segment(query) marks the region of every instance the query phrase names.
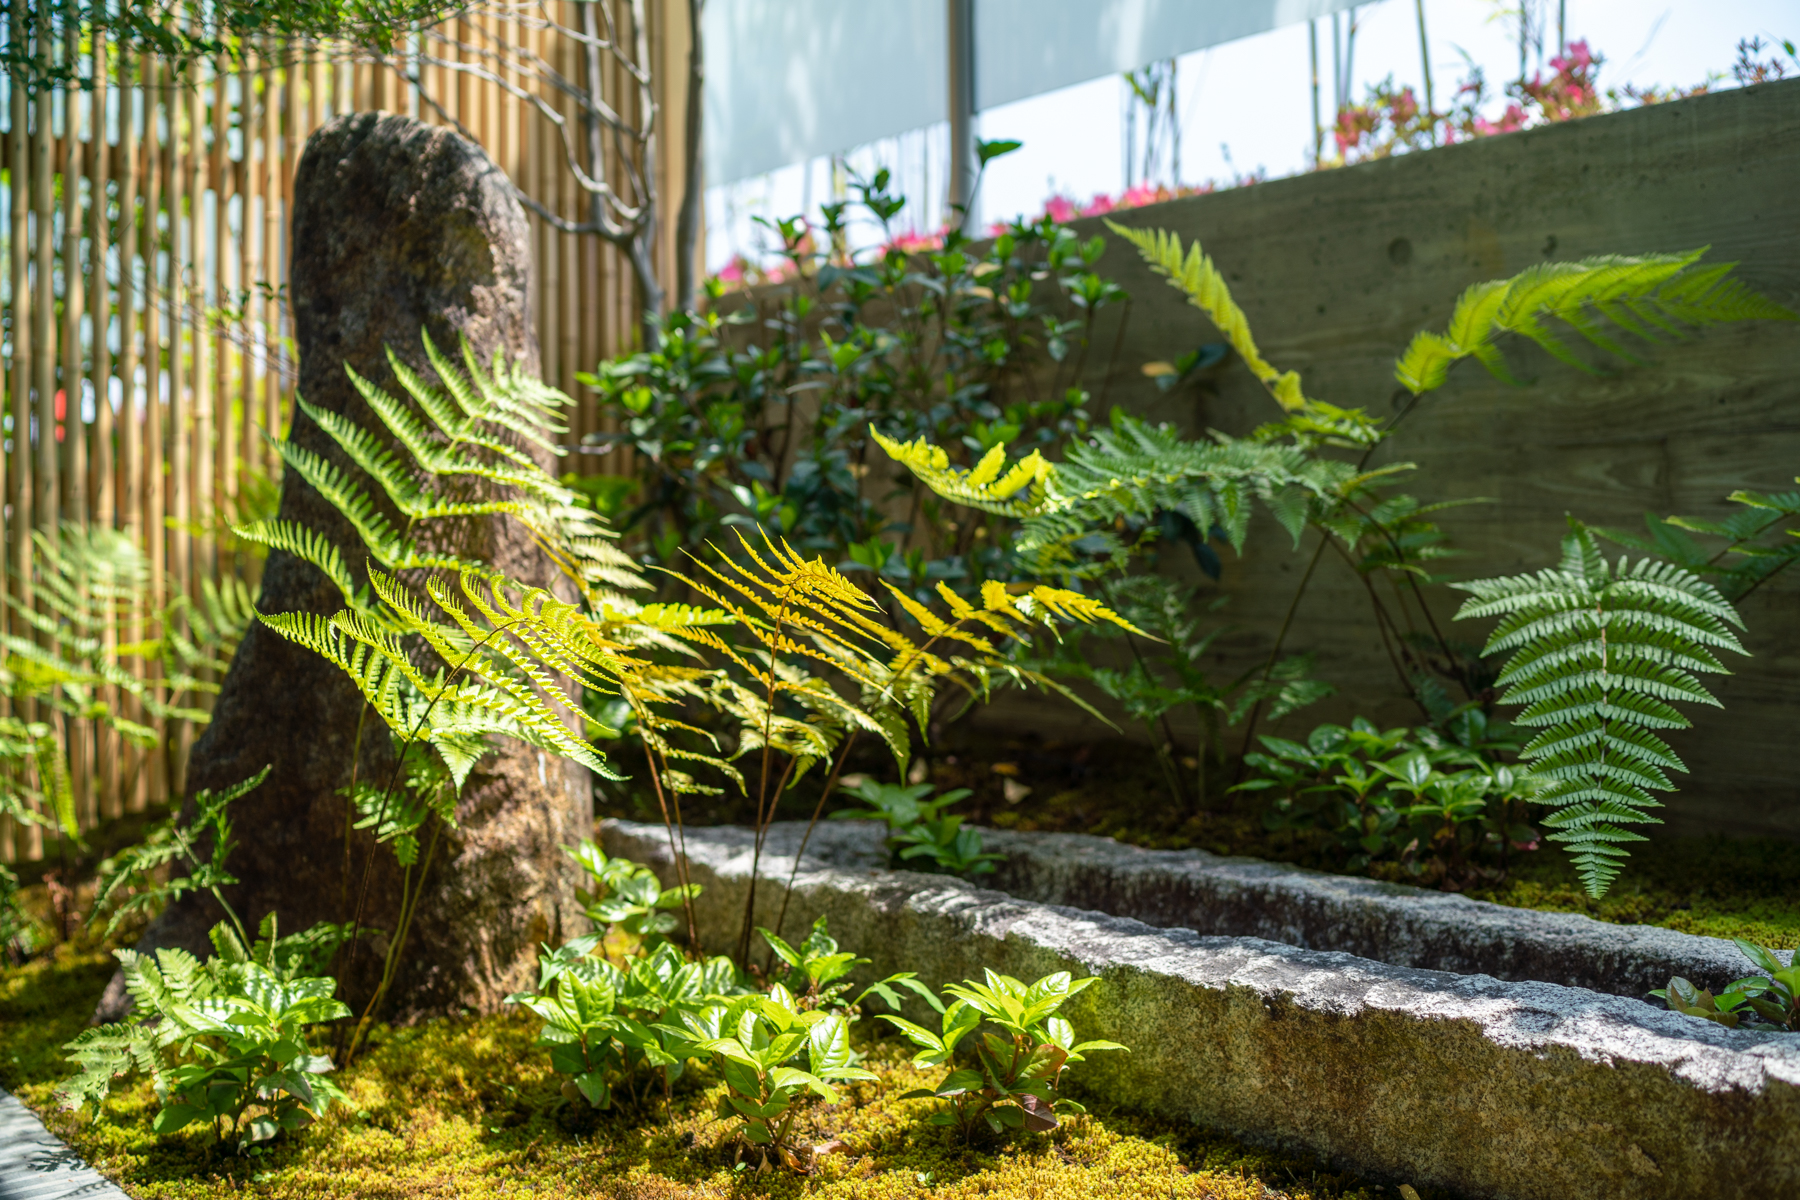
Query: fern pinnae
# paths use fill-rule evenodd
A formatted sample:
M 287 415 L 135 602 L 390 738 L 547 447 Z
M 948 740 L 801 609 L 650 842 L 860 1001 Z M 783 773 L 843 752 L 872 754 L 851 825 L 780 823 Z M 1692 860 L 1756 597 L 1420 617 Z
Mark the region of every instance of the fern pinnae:
M 1618 872 L 1628 842 L 1645 840 L 1626 826 L 1656 822 L 1651 791 L 1672 789 L 1669 772 L 1686 770 L 1676 753 L 1653 731 L 1690 725 L 1676 703 L 1719 705 L 1698 679 L 1698 673 L 1727 673 L 1714 650 L 1745 652 L 1730 628 L 1742 621 L 1714 587 L 1682 567 L 1647 559 L 1608 566 L 1591 530 L 1573 520 L 1559 567 L 1534 573 L 1453 585 L 1472 594 L 1457 618 L 1502 616 L 1484 652 L 1512 651 L 1497 680 L 1505 703 L 1525 706 L 1516 723 L 1541 729 L 1521 752 L 1535 772 L 1555 781 L 1538 799 L 1555 809 L 1544 821 L 1569 850 L 1588 894 L 1602 896 Z
M 1550 323 L 1559 321 L 1604 355 L 1637 364 L 1644 360 L 1609 333 L 1602 320 L 1647 344 L 1688 339 L 1695 330 L 1723 322 L 1757 319 L 1794 320 L 1797 315 L 1729 276 L 1736 263 L 1696 266 L 1707 247 L 1685 253 L 1595 257 L 1575 261 L 1539 264 L 1506 280 L 1487 281 L 1472 286 L 1459 297 L 1444 334 L 1419 332 L 1396 363 L 1395 378 L 1416 396 L 1442 386 L 1457 360 L 1473 356 L 1501 381 L 1516 385 L 1497 344 L 1499 335 L 1510 332 L 1527 338 L 1558 359 L 1592 375 L 1603 371 L 1574 352 Z

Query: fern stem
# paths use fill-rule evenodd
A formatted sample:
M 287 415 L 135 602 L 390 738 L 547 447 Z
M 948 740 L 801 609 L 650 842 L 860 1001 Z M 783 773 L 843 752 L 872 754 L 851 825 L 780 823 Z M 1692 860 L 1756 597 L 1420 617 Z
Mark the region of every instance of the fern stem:
M 375 994 L 359 1021 L 346 1052 L 344 1067 L 350 1066 L 362 1038 L 388 992 L 397 969 L 397 963 L 424 887 L 425 881 L 443 826 L 441 818 L 434 824 L 432 836 L 418 873 L 417 882 L 408 889 L 408 879 L 411 875 L 411 867 L 407 868 L 402 882 L 402 910 L 395 937 L 390 944 L 384 965 L 382 978 Z
M 1334 541 L 1330 544 L 1363 584 L 1370 600 L 1384 647 L 1398 678 L 1408 695 L 1428 716 L 1429 712 L 1420 699 L 1410 676 L 1406 671 L 1396 650 L 1394 643 L 1398 636 L 1398 630 L 1378 595 L 1369 576 L 1358 570 L 1356 564 L 1342 547 Z
M 781 936 L 785 916 L 802 857 L 821 816 L 823 808 L 835 787 L 860 730 L 852 728 L 847 735 L 843 746 L 826 780 L 795 855 L 792 869 L 784 891 L 781 904 L 773 930 L 777 937 Z
M 1115 332 L 1112 349 L 1109 355 L 1107 366 L 1103 376 L 1101 394 L 1097 406 L 1103 409 L 1110 394 L 1110 388 L 1115 367 L 1122 348 L 1123 340 L 1132 310 L 1132 300 L 1128 295 L 1124 302 L 1119 325 Z
M 685 852 L 685 834 L 683 829 L 681 835 L 681 849 L 677 851 L 676 830 L 679 824 L 679 803 L 677 795 L 675 821 L 671 820 L 670 809 L 665 794 L 657 764 L 653 757 L 647 728 L 641 715 L 639 721 L 640 742 L 644 750 L 647 768 L 658 803 L 674 862 L 678 885 L 683 887 L 683 907 L 687 925 L 691 952 L 698 957 L 700 953 L 696 921 L 688 888 L 688 861 Z
M 526 619 L 519 617 L 497 626 L 475 644 L 457 667 L 453 669 L 436 695 L 431 698 L 407 737 L 398 748 L 394 770 L 385 788 L 373 827 L 378 834 L 404 768 L 406 751 L 418 738 L 439 698 L 446 694 L 459 676 L 466 672 L 478 652 L 502 632 Z M 361 924 L 365 911 L 373 865 L 379 846 L 372 843 L 360 882 L 358 900 L 353 919 L 345 970 L 347 976 L 354 963 Z
M 1169 757 L 1159 750 L 1158 757 L 1170 782 L 1174 800 L 1178 806 L 1187 806 L 1188 798 L 1181 783 L 1177 765 L 1171 761 L 1164 761 Z M 1154 686 L 1157 682 L 1146 661 L 1134 637 L 1127 631 L 1125 639 L 1140 669 Z M 1168 709 L 1160 714 L 1159 720 L 1161 728 L 1171 752 L 1179 745 L 1168 719 Z M 1151 726 L 1151 734 L 1155 738 L 1155 727 Z
M 1266 685 L 1278 660 L 1287 635 L 1290 631 L 1300 602 L 1331 538 L 1330 532 L 1320 528 L 1321 539 L 1294 593 L 1261 674 L 1259 684 Z M 1239 755 L 1239 764 L 1234 783 L 1241 782 L 1244 765 L 1244 757 L 1250 750 L 1264 702 L 1260 696 L 1254 703 L 1247 719 L 1245 734 Z

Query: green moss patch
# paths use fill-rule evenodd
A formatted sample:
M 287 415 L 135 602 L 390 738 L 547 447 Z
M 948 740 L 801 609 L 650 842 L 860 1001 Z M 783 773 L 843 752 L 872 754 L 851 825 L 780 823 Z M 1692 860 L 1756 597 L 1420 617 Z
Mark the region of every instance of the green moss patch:
M 342 1081 L 352 1101 L 309 1132 L 242 1159 L 219 1150 L 210 1134 L 194 1128 L 160 1139 L 149 1131 L 156 1098 L 146 1081 L 114 1094 L 99 1124 L 85 1124 L 55 1109 L 51 1091 L 65 1072 L 58 1047 L 79 1031 L 112 970 L 104 952 L 66 948 L 0 977 L 0 1082 L 27 1102 L 88 1161 L 145 1200 L 209 1200 L 225 1196 L 398 1198 L 611 1197 L 650 1200 L 725 1197 L 818 1197 L 839 1200 L 1004 1197 L 1067 1200 L 1097 1196 L 1234 1200 L 1372 1200 L 1395 1192 L 1199 1131 L 1109 1110 L 1102 1096 L 1083 1096 L 1093 1111 L 1055 1131 L 1010 1143 L 964 1146 L 951 1131 L 929 1125 L 930 1102 L 899 1101 L 900 1092 L 936 1081 L 938 1073 L 916 1071 L 895 1042 L 868 1044 L 868 1064 L 882 1080 L 847 1088 L 855 1103 L 809 1112 L 805 1136 L 814 1143 L 841 1142 L 844 1148 L 821 1156 L 812 1177 L 739 1163 L 729 1125 L 712 1117 L 721 1086 L 705 1071 L 691 1072 L 669 1101 L 601 1113 L 563 1101 L 544 1052 L 533 1046 L 537 1022 L 521 1014 L 445 1020 L 383 1032 Z

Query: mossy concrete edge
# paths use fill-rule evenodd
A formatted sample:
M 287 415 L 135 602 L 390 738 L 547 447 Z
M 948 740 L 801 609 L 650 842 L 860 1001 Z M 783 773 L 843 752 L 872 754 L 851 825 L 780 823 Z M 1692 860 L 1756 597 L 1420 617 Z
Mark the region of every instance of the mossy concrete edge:
M 1800 1038 L 1727 1030 L 1629 999 L 1577 988 L 1417 969 L 1247 937 L 1213 936 L 1019 899 L 952 879 L 869 867 L 833 867 L 810 855 L 800 866 L 783 931 L 796 934 L 821 915 L 844 945 L 870 957 L 869 976 L 916 969 L 935 987 L 993 969 L 1025 978 L 1062 968 L 1099 975 L 1104 983 L 1077 996 L 1069 1011 L 1082 1037 L 1111 1037 L 1132 1047 L 1130 1055 L 1099 1055 L 1080 1069 L 1092 1098 L 1199 1124 L 1379 1178 L 1438 1186 L 1481 1198 L 1642 1198 L 1774 1193 L 1800 1184 Z M 715 953 L 734 945 L 751 878 L 751 833 L 731 827 L 686 832 L 702 944 Z M 650 863 L 672 882 L 672 854 L 661 827 L 608 821 L 603 834 L 608 852 Z M 757 921 L 774 926 L 793 857 L 765 850 L 758 874 Z
M 1651 926 L 1615 924 L 1572 913 L 1549 913 L 1511 907 L 1435 890 L 1319 871 L 1247 857 L 1225 857 L 1198 850 L 1150 850 L 1091 835 L 983 830 L 986 847 L 1004 858 L 982 883 L 1022 899 L 1076 907 L 1207 934 L 1260 937 L 1307 949 L 1342 951 L 1389 964 L 1563 985 L 1640 998 L 1678 974 L 1715 991 L 1755 970 L 1731 941 Z M 838 865 L 873 865 L 885 862 L 881 830 L 868 822 L 837 822 L 814 831 L 808 854 Z M 772 845 L 791 856 L 804 827 L 799 823 L 784 823 L 771 830 Z

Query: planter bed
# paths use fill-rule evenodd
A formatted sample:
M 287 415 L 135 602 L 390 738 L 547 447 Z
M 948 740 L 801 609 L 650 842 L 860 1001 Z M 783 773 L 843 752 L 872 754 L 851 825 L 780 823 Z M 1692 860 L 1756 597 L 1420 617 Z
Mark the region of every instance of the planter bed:
M 936 985 L 978 974 L 983 965 L 1028 979 L 1059 967 L 1100 975 L 1104 984 L 1079 996 L 1071 1015 L 1087 1036 L 1112 1036 L 1132 1046 L 1130 1056 L 1102 1056 L 1087 1068 L 1088 1087 L 1115 1102 L 1394 1180 L 1433 1184 L 1476 1197 L 1678 1197 L 1775 1193 L 1800 1181 L 1800 1038 L 1728 1030 L 1634 1000 L 1579 988 L 1419 969 L 1249 937 L 1215 936 L 1023 900 L 943 877 L 891 871 L 867 864 L 877 831 L 826 828 L 821 836 L 841 867 L 808 855 L 784 927 L 790 933 L 823 914 L 842 943 L 871 957 L 876 974 L 910 966 Z M 734 938 L 750 876 L 750 832 L 728 827 L 687 832 L 703 943 L 716 948 Z M 798 830 L 781 827 L 765 850 L 757 917 L 773 925 Z M 607 850 L 673 871 L 662 828 L 608 821 Z
M 41 1115 L 43 1124 L 0 1094 L 0 1169 L 21 1148 L 33 1190 L 8 1191 L 12 1176 L 0 1174 L 3 1200 L 133 1196 L 204 1200 L 251 1195 L 279 1200 L 539 1197 L 572 1200 L 747 1200 L 752 1197 L 860 1200 L 1084 1200 L 1102 1194 L 1122 1200 L 1376 1200 L 1393 1194 L 1359 1179 L 1324 1173 L 1317 1163 L 1244 1147 L 1178 1122 L 1115 1109 L 1102 1095 L 1089 1095 L 1092 1113 L 1051 1134 L 965 1148 L 953 1132 L 927 1124 L 931 1105 L 898 1100 L 906 1089 L 935 1083 L 943 1072 L 912 1068 L 898 1040 L 865 1045 L 881 1083 L 851 1085 L 853 1103 L 808 1114 L 807 1139 L 839 1138 L 846 1148 L 822 1158 L 814 1176 L 734 1171 L 731 1125 L 713 1117 L 721 1089 L 711 1071 L 697 1068 L 676 1091 L 673 1106 L 616 1107 L 603 1113 L 557 1105 L 559 1080 L 535 1039 L 539 1022 L 518 1011 L 378 1030 L 370 1051 L 337 1078 L 352 1099 L 302 1136 L 283 1138 L 248 1160 L 219 1151 L 210 1133 L 197 1126 L 160 1138 L 149 1127 L 156 1105 L 148 1082 L 140 1079 L 114 1096 L 104 1122 L 91 1126 L 54 1107 L 50 1089 L 66 1071 L 58 1047 L 80 1030 L 111 969 L 109 956 L 92 945 L 65 947 L 0 978 L 0 1082 Z M 89 1161 L 125 1188 L 123 1193 L 78 1163 Z M 30 1144 L 15 1148 L 14 1129 L 23 1130 Z M 1423 1200 L 1446 1200 L 1427 1186 Z
M 1339 951 L 1400 966 L 1550 983 L 1640 998 L 1678 974 L 1715 991 L 1753 969 L 1731 942 L 1647 925 L 1616 925 L 1580 915 L 1515 908 L 1428 889 L 1195 850 L 1157 852 L 1087 835 L 983 830 L 986 847 L 1005 857 L 982 883 L 1024 900 L 1098 911 L 1160 927 L 1190 929 L 1201 934 L 1264 938 L 1306 949 Z M 821 824 L 809 840 L 808 855 L 837 866 L 884 866 L 883 832 L 870 822 Z M 782 822 L 770 836 L 791 855 L 802 825 Z

